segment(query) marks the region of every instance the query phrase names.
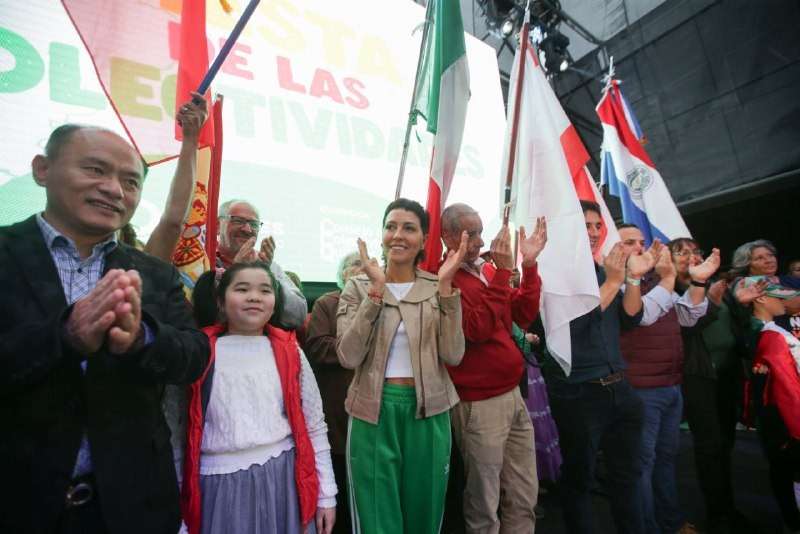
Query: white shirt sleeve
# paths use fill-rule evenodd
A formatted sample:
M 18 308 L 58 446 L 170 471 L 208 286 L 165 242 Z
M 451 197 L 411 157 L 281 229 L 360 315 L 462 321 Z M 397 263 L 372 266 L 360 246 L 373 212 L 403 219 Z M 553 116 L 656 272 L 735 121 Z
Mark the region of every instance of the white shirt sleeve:
M 672 296 L 666 289 L 658 285 L 642 296 L 643 312 L 642 320 L 638 326 L 649 326 L 655 323 L 659 319 L 668 313 L 672 308 L 674 304 Z
M 708 310 L 708 298 L 704 297 L 702 301 L 698 304 L 693 303 L 689 295 L 690 291 L 688 290 L 680 297 L 673 291 L 673 298 L 675 303 L 675 307 L 678 318 L 679 324 L 684 327 L 691 327 L 695 325 L 701 317 L 705 316 Z
M 327 425 L 325 421 L 321 397 L 315 377 L 308 361 L 302 350 L 298 347 L 301 358 L 301 391 L 302 407 L 310 440 L 314 449 L 317 473 L 319 481 L 319 489 L 318 508 L 331 508 L 336 506 L 336 497 L 338 489 L 335 481 L 327 432 Z
M 680 326 L 689 327 L 694 326 L 700 318 L 706 314 L 708 309 L 708 301 L 706 297 L 700 304 L 693 304 L 687 290 L 681 297 L 674 291 L 670 294 L 663 286 L 657 285 L 646 294 L 642 296 L 643 310 L 643 316 L 639 326 L 650 326 L 670 311 L 674 306 Z

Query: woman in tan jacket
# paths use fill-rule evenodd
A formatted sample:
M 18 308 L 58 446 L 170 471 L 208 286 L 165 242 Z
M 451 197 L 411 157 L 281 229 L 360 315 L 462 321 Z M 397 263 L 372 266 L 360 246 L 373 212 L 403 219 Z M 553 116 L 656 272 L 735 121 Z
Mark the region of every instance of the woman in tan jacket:
M 350 416 L 347 447 L 348 471 L 352 520 L 356 531 L 390 533 L 416 532 L 421 534 L 438 532 L 442 517 L 450 457 L 450 428 L 449 409 L 459 401 L 445 365 L 459 365 L 464 351 L 460 297 L 451 282 L 464 257 L 467 239 L 465 231 L 458 252 L 450 253 L 440 268 L 438 277 L 416 268 L 422 257 L 428 230 L 428 215 L 419 203 L 399 198 L 388 205 L 384 215 L 382 244 L 385 266 L 381 268 L 375 259 L 368 259 L 365 242 L 357 241 L 365 273 L 349 280 L 341 296 L 337 316 L 337 354 L 342 366 L 356 370 L 344 405 Z

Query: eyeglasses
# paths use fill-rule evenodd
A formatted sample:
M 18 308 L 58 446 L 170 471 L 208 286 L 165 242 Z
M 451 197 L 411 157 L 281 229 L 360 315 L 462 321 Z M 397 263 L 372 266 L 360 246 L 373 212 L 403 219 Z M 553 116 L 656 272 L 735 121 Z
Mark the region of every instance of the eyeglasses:
M 241 217 L 235 216 L 224 216 L 223 219 L 227 219 L 231 223 L 238 226 L 249 226 L 254 232 L 258 233 L 263 226 L 263 222 L 255 219 L 246 219 Z
M 705 257 L 705 253 L 702 249 L 697 249 L 691 250 L 685 249 L 678 252 L 673 252 L 673 256 L 684 258 L 691 256 L 695 256 L 701 258 Z

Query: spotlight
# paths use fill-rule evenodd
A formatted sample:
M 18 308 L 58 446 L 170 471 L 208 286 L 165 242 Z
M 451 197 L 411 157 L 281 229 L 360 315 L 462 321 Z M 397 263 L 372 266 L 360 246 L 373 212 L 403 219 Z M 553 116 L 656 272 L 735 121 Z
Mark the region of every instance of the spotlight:
M 547 35 L 540 45 L 540 50 L 544 55 L 544 63 L 545 69 L 549 72 L 563 72 L 569 68 L 569 56 L 567 52 L 567 48 L 570 42 L 569 38 L 560 33 L 557 29 L 547 33 Z
M 514 9 L 518 7 L 515 0 L 489 0 L 488 3 L 489 16 L 495 19 L 507 17 Z
M 508 12 L 508 13 L 500 28 L 501 33 L 504 37 L 508 37 L 517 31 L 518 31 L 521 26 L 522 19 L 524 14 L 521 8 L 517 6 L 513 6 Z
M 494 28 L 503 39 L 507 38 L 520 29 L 524 10 L 519 6 L 515 0 L 488 0 L 486 3 L 486 13 L 490 26 Z
M 504 37 L 508 37 L 514 32 L 515 26 L 513 19 L 507 18 L 503 23 L 501 27 L 501 32 Z

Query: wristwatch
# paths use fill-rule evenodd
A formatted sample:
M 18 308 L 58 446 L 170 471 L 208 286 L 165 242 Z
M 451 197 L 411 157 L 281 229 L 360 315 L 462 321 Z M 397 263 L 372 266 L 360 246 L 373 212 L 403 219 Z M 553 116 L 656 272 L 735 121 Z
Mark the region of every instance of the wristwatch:
M 699 282 L 695 280 L 691 280 L 691 282 L 690 282 L 692 286 L 699 287 L 707 288 L 709 287 L 709 283 L 707 281 L 705 282 Z

